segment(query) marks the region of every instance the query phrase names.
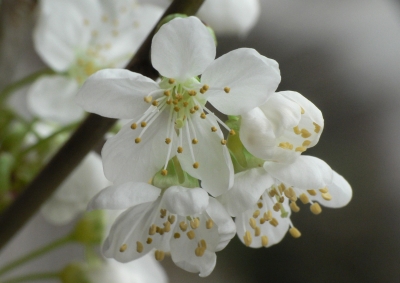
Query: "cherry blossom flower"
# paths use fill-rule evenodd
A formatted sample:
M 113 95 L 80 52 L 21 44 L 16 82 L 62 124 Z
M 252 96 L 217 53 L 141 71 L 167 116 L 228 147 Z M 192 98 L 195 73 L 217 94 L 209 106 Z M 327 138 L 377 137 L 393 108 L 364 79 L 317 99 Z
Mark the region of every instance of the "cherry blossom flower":
M 101 69 L 123 67 L 128 61 L 158 20 L 162 13 L 161 9 L 154 6 L 139 6 L 134 0 L 124 1 L 102 1 L 90 0 L 86 1 L 72 0 L 42 0 L 39 4 L 39 13 L 33 36 L 35 49 L 45 63 L 55 71 L 56 75 L 43 76 L 34 82 L 28 92 L 28 106 L 37 116 L 64 124 L 75 121 L 83 116 L 83 111 L 75 105 L 73 99 L 80 85 L 93 73 Z
M 94 197 L 89 204 L 89 209 L 126 209 L 115 221 L 103 246 L 103 252 L 106 257 L 113 258 L 121 262 L 128 262 L 142 257 L 155 249 L 155 256 L 156 260 L 162 260 L 166 253 L 170 252 L 172 259 L 176 265 L 189 272 L 199 272 L 201 276 L 208 276 L 214 268 L 216 263 L 216 252 L 224 248 L 235 234 L 235 226 L 233 220 L 218 201 L 210 197 L 202 188 L 186 188 L 179 186 L 173 186 L 164 191 L 146 183 L 130 182 L 124 184 L 107 187 Z
M 266 103 L 241 116 L 240 137 L 243 144 L 250 153 L 259 158 L 279 162 L 291 162 L 310 147 L 316 145 L 322 133 L 324 122 L 321 111 L 311 102 L 299 93 L 291 91 L 283 91 L 274 94 Z
M 202 187 L 214 196 L 220 195 L 231 186 L 233 177 L 232 165 L 220 125 L 230 130 L 206 105 L 207 101 L 224 114 L 233 115 L 240 115 L 265 102 L 276 89 L 280 81 L 280 73 L 276 62 L 261 55 L 252 49 L 244 48 L 235 50 L 214 60 L 216 52 L 214 41 L 205 26 L 195 17 L 175 19 L 162 26 L 153 39 L 151 54 L 152 64 L 163 77 L 159 84 L 139 74 L 123 70 L 103 70 L 96 73 L 89 78 L 78 93 L 77 101 L 84 109 L 107 117 L 133 119 L 133 123 L 125 125 L 117 135 L 106 142 L 102 152 L 105 176 L 116 185 L 134 180 L 147 182 L 158 171 L 163 168 L 162 174 L 168 174 L 166 168 L 169 160 L 176 155 L 184 170 L 194 177 L 202 180 Z M 201 74 L 201 78 L 196 77 Z

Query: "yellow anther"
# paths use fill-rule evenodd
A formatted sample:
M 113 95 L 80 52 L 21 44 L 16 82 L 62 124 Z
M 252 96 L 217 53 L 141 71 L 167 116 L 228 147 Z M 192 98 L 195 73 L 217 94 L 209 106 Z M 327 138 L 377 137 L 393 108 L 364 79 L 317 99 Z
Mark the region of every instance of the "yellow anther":
M 197 144 L 198 142 L 199 141 L 195 138 L 193 139 L 192 140 L 192 144 Z
M 299 135 L 300 133 L 301 135 L 301 132 L 298 126 L 297 126 L 293 128 L 295 134 Z
M 277 212 L 280 211 L 281 207 L 281 203 L 275 203 L 274 207 L 273 205 L 273 210 Z
M 227 141 L 224 139 L 222 139 L 221 142 L 222 145 L 226 145 Z
M 175 80 L 172 78 L 171 77 L 168 81 L 170 85 L 171 84 L 175 83 Z
M 254 229 L 255 231 L 254 230 L 254 234 L 256 237 L 260 236 L 261 232 L 261 231 L 260 227 L 256 226 Z
M 165 217 L 167 213 L 166 209 L 160 209 L 160 217 L 163 218 Z
M 327 193 L 323 193 L 321 194 L 323 198 L 324 199 L 328 201 L 330 201 L 332 198 L 331 194 L 328 192 Z
M 157 226 L 154 224 L 153 223 L 149 229 L 149 235 L 154 235 L 155 234 L 157 230 Z
M 183 151 L 183 147 L 180 147 L 180 145 L 177 149 L 177 150 L 178 153 L 182 153 Z
M 186 233 L 188 238 L 190 239 L 190 240 L 195 238 L 195 232 L 192 230 L 190 230 L 190 231 Z
M 180 233 L 176 232 L 175 234 L 174 232 L 174 238 L 176 239 L 180 238 Z
M 268 192 L 268 193 L 270 197 L 275 197 L 273 196 L 277 195 L 277 193 L 275 189 L 275 188 L 271 190 Z
M 203 94 L 207 91 L 202 88 L 200 90 L 201 95 L 202 94 Z
M 133 130 L 137 128 L 137 124 L 136 123 L 132 123 L 134 124 L 131 124 L 131 129 L 133 129 Z
M 154 100 L 152 103 L 153 106 L 158 106 L 158 101 Z
M 181 111 L 180 110 L 180 109 L 177 105 L 175 108 L 174 106 L 174 111 L 177 112 Z
M 204 119 L 206 118 L 206 115 L 203 111 L 200 115 L 201 118 Z
M 250 246 L 252 242 L 252 237 L 249 231 L 246 231 L 244 237 L 243 237 L 245 245 L 248 246 Z
M 127 247 L 127 244 L 123 244 L 120 248 L 119 251 L 122 252 L 126 251 Z
M 136 244 L 137 242 L 137 249 L 136 249 L 138 253 L 139 253 L 143 252 L 143 244 L 141 242 L 137 241 Z
M 292 201 L 290 204 L 290 208 L 291 208 L 293 212 L 297 212 L 301 210 L 300 209 L 297 205 L 296 202 Z
M 280 184 L 279 184 L 278 188 L 281 194 L 286 190 L 286 186 L 282 183 Z
M 293 227 L 289 229 L 289 231 L 292 237 L 297 238 L 298 238 L 302 235 L 301 234 L 300 232 L 297 228 Z
M 162 171 L 161 169 L 161 174 L 162 176 L 166 176 L 168 173 L 169 172 L 165 169 L 163 169 Z
M 305 112 L 305 111 L 301 106 L 301 114 L 304 114 Z
M 313 203 L 310 207 L 311 212 L 316 215 L 320 214 L 322 211 L 322 210 L 319 204 L 315 202 L 316 203 Z
M 197 169 L 199 167 L 199 163 L 197 162 L 196 162 L 193 164 L 193 168 Z
M 168 90 L 164 91 L 163 95 L 164 94 L 166 96 L 170 96 L 170 92 L 171 91 Z
M 259 210 L 256 210 L 255 212 L 254 210 L 253 217 L 256 218 L 260 215 L 260 211 Z
M 308 193 L 312 196 L 316 196 L 317 194 L 318 193 L 314 190 L 307 190 Z
M 272 226 L 277 227 L 279 223 L 275 218 L 272 218 L 269 222 Z
M 236 133 L 232 128 L 229 133 L 231 134 L 229 135 L 233 135 L 231 136 L 236 135 Z
M 318 190 L 322 193 L 327 193 L 328 192 L 328 188 L 326 187 L 325 187 Z
M 170 138 L 166 138 L 165 141 L 166 144 L 168 144 L 172 141 L 171 140 Z
M 141 123 L 141 127 L 146 127 L 147 123 L 144 121 L 142 122 Z
M 308 138 L 312 135 L 311 134 L 308 130 L 303 128 L 302 130 L 301 128 L 301 136 L 304 138 Z
M 187 223 L 183 221 L 179 223 L 180 230 L 181 229 L 184 233 L 187 229 Z
M 305 140 L 302 144 L 302 146 L 307 147 L 311 144 L 311 141 L 309 140 Z
M 203 88 L 206 92 L 209 88 L 210 87 L 206 84 L 204 86 L 203 84 L 202 90 Z
M 161 228 L 157 226 L 156 227 L 156 233 L 160 233 Z
M 263 203 L 259 202 L 261 203 L 257 203 L 258 208 L 262 209 L 261 208 L 263 207 Z
M 175 215 L 170 215 L 168 216 L 168 220 L 172 225 L 174 223 L 176 218 L 175 219 Z
M 183 96 L 179 93 L 176 94 L 176 100 L 177 98 L 179 102 L 180 101 L 183 99 Z
M 188 90 L 188 94 L 191 96 L 194 96 L 198 93 L 194 90 L 190 90 L 189 92 Z
M 224 90 L 227 94 L 228 93 L 230 92 L 230 88 L 229 87 L 225 87 Z
M 173 102 L 171 101 L 173 100 L 169 99 L 165 102 L 169 105 Z
M 149 244 L 153 243 L 152 242 L 152 238 L 149 237 L 149 239 L 148 237 L 146 243 Z
M 203 239 L 198 243 L 199 248 L 200 247 L 202 247 L 206 249 L 207 247 L 206 241 Z
M 305 152 L 307 149 L 307 147 L 302 146 L 300 147 L 296 147 L 295 151 L 298 152 Z
M 211 126 L 211 131 L 214 132 L 218 131 L 217 130 L 217 129 L 214 125 L 212 128 Z
M 206 227 L 207 229 L 211 229 L 213 227 L 214 223 L 212 219 L 208 219 L 206 222 Z
M 249 220 L 249 224 L 251 228 L 255 229 L 256 225 L 256 220 L 254 218 L 250 218 Z
M 192 229 L 197 229 L 199 227 L 200 223 L 199 219 L 196 218 L 190 221 L 190 225 Z
M 164 252 L 160 250 L 156 250 L 155 253 L 155 257 L 157 261 L 162 261 L 164 259 L 165 255 L 165 254 Z
M 269 209 L 267 212 L 265 212 L 263 216 L 266 221 L 270 221 L 271 220 L 273 216 L 272 217 L 272 213 Z
M 160 228 L 158 232 L 160 235 L 163 235 L 165 231 L 165 229 L 161 228 Z
M 146 96 L 145 98 L 144 96 L 144 100 L 146 103 L 150 103 L 152 100 L 153 99 L 152 96 Z
M 141 138 L 139 137 L 135 139 L 135 143 L 140 143 L 141 142 Z
M 292 144 L 288 142 L 280 142 L 278 146 L 284 149 L 287 149 L 292 150 L 293 148 L 293 144 Z
M 199 110 L 199 106 L 197 105 L 195 105 L 194 108 L 196 111 Z
M 206 249 L 202 247 L 197 247 L 195 250 L 195 254 L 198 258 L 199 257 L 203 256 Z
M 190 104 L 186 101 L 184 103 L 183 101 L 183 106 L 186 107 Z
M 302 203 L 305 204 L 309 203 L 309 199 L 308 196 L 304 193 L 302 193 L 299 197 Z
M 314 131 L 315 133 L 319 133 L 321 129 L 321 126 L 314 122 L 313 123 L 314 127 Z
M 164 231 L 168 233 L 170 231 L 171 227 L 171 223 L 169 221 L 165 221 L 167 222 L 163 223 L 164 227 Z
M 296 201 L 297 199 L 296 193 L 295 192 L 292 187 L 289 188 L 284 191 L 285 196 L 289 199 L 293 201 Z
M 268 237 L 264 235 L 264 236 L 261 237 L 261 242 L 263 247 L 266 247 L 268 244 Z
M 193 114 L 197 111 L 193 108 L 191 108 L 190 111 L 191 114 Z
M 260 218 L 260 224 L 264 224 L 266 221 L 264 218 Z
M 283 196 L 281 196 L 278 201 L 280 202 L 278 203 L 283 203 L 285 199 Z

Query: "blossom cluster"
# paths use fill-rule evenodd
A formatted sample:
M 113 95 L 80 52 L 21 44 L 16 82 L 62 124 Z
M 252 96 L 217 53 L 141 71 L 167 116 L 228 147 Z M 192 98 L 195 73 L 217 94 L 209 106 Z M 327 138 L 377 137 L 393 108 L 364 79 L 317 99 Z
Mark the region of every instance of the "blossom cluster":
M 291 213 L 301 210 L 297 203 L 309 204 L 312 213 L 317 214 L 321 212 L 320 204 L 329 207 L 342 207 L 351 200 L 352 190 L 346 180 L 320 159 L 302 154 L 308 149 L 316 145 L 322 133 L 324 122 L 321 111 L 301 94 L 293 91 L 276 92 L 281 79 L 278 63 L 249 48 L 236 49 L 216 59 L 216 49 L 213 37 L 201 21 L 195 17 L 174 19 L 163 25 L 155 35 L 152 42 L 151 59 L 153 66 L 161 75 L 161 80 L 154 81 L 140 74 L 121 69 L 106 69 L 96 72 L 85 81 L 75 100 L 86 111 L 113 118 L 130 120 L 116 135 L 108 139 L 102 150 L 104 174 L 113 184 L 99 192 L 89 203 L 89 209 L 112 209 L 125 210 L 115 221 L 103 246 L 104 255 L 122 262 L 129 262 L 153 251 L 156 260 L 162 260 L 169 252 L 176 265 L 190 272 L 199 272 L 201 276 L 209 276 L 216 264 L 216 252 L 224 248 L 236 233 L 245 245 L 251 247 L 268 247 L 281 241 L 287 232 L 296 238 L 302 235 L 290 220 Z M 213 108 L 229 117 L 226 122 L 213 112 Z

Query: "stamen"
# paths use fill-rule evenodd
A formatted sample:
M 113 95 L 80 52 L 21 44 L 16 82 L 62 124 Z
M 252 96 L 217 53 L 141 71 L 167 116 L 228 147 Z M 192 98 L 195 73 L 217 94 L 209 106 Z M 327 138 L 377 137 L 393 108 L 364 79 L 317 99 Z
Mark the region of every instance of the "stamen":
M 214 125 L 212 128 L 211 126 L 211 131 L 214 132 L 218 131 L 217 130 L 217 129 Z
M 316 196 L 317 194 L 315 190 L 307 190 L 308 193 L 312 196 Z
M 249 231 L 246 231 L 244 237 L 243 237 L 245 244 L 247 247 L 251 245 L 252 241 L 252 237 Z
M 168 232 L 170 231 L 171 227 L 171 223 L 169 221 L 165 221 L 167 222 L 163 223 L 165 232 L 169 233 Z
M 231 136 L 236 135 L 236 133 L 232 128 L 229 133 L 231 134 L 229 135 L 233 135 Z
M 200 223 L 199 219 L 197 218 L 194 219 L 190 221 L 190 225 L 192 229 L 197 229 L 199 227 Z
M 212 219 L 208 219 L 206 222 L 206 227 L 207 229 L 211 229 L 213 227 L 214 223 Z
M 177 149 L 178 154 L 179 153 L 182 153 L 183 151 L 183 147 L 179 146 Z
M 268 244 L 268 237 L 264 235 L 264 236 L 261 237 L 261 242 L 263 247 L 266 247 Z
M 328 201 L 330 201 L 332 198 L 331 194 L 328 192 L 327 193 L 323 193 L 321 194 L 323 198 L 324 199 Z
M 181 229 L 184 233 L 187 229 L 187 223 L 186 223 L 183 221 L 179 223 L 180 230 Z
M 152 100 L 153 99 L 152 96 L 146 96 L 145 98 L 144 96 L 144 100 L 146 103 L 150 103 Z
M 165 255 L 165 254 L 164 252 L 160 250 L 156 250 L 155 253 L 155 257 L 157 261 L 162 261 L 164 259 Z
M 311 141 L 309 140 L 305 140 L 302 144 L 302 146 L 307 147 L 311 144 Z
M 304 138 L 308 138 L 312 135 L 311 134 L 308 130 L 303 128 L 302 130 L 301 128 L 301 136 Z
M 269 209 L 267 213 L 266 211 L 263 216 L 266 221 L 270 221 L 271 220 L 273 216 L 272 217 L 272 213 Z
M 206 249 L 202 247 L 197 247 L 195 250 L 195 255 L 199 257 L 203 256 Z
M 180 238 L 180 233 L 176 232 L 175 234 L 174 232 L 174 238 L 176 239 Z
M 170 144 L 171 140 L 170 138 L 166 138 L 165 141 L 166 144 Z
M 316 203 L 313 203 L 310 207 L 311 212 L 316 215 L 320 214 L 322 211 L 322 210 L 319 204 L 315 202 Z
M 227 94 L 228 93 L 230 92 L 230 88 L 229 87 L 225 87 L 224 90 Z
M 170 78 L 168 82 L 170 83 L 168 84 L 172 84 L 176 82 L 175 81 L 173 78 Z
M 259 202 L 260 203 L 257 203 L 258 208 L 260 208 L 260 210 L 263 206 L 263 203 Z
M 260 236 L 261 232 L 261 231 L 260 227 L 257 226 L 254 228 L 255 230 L 254 234 L 256 237 Z
M 187 232 L 187 237 L 191 240 L 195 238 L 195 232 L 193 230 L 189 230 L 191 231 Z
M 146 127 L 147 123 L 144 121 L 142 122 L 141 123 L 141 127 Z
M 158 101 L 156 100 L 152 102 L 153 107 L 154 106 L 158 106 Z
M 147 239 L 146 243 L 149 244 L 153 243 L 152 242 L 152 238 L 147 238 Z
M 249 220 L 249 224 L 251 228 L 255 229 L 256 225 L 256 220 L 254 218 L 250 218 Z
M 135 143 L 137 143 L 137 144 L 141 142 L 141 138 L 139 137 L 135 139 Z
M 301 234 L 300 232 L 297 228 L 293 227 L 289 229 L 289 231 L 292 237 L 297 238 L 298 238 L 302 235 Z
M 176 218 L 175 219 L 175 215 L 170 215 L 168 216 L 168 220 L 172 225 L 174 223 Z
M 205 84 L 204 86 L 203 84 L 202 90 L 203 88 L 206 92 L 209 88 L 209 85 Z
M 198 142 L 198 141 L 195 137 L 192 141 L 192 144 L 197 144 Z
M 166 176 L 168 173 L 169 172 L 165 169 L 163 169 L 162 171 L 161 169 L 161 174 L 162 176 Z
M 292 201 L 290 204 L 290 208 L 291 206 L 292 211 L 296 212 L 300 211 L 300 209 L 297 205 L 296 202 Z
M 203 120 L 204 119 L 206 118 L 206 115 L 203 111 L 200 116 Z
M 126 251 L 127 247 L 127 244 L 123 244 L 120 248 L 119 250 L 121 253 Z
M 138 253 L 142 253 L 143 252 L 143 248 L 144 248 L 142 243 L 138 241 L 136 242 L 137 244 L 137 251 Z
M 304 114 L 305 112 L 305 111 L 301 106 L 301 114 Z
M 226 145 L 227 141 L 224 139 L 222 139 L 221 142 L 222 145 Z
M 170 92 L 171 91 L 168 90 L 164 91 L 163 95 L 164 94 L 166 96 L 170 96 Z
M 314 122 L 313 123 L 314 127 L 314 131 L 315 133 L 319 133 L 321 129 L 321 126 Z
M 197 162 L 196 162 L 193 164 L 193 168 L 196 169 L 199 167 L 199 163 Z
M 275 218 L 272 218 L 269 222 L 272 226 L 277 227 L 279 223 Z
M 149 235 L 154 235 L 156 232 L 157 228 L 158 227 L 154 224 L 153 223 L 149 229 Z
M 309 203 L 309 199 L 307 195 L 303 193 L 302 193 L 299 198 L 300 198 L 300 199 L 303 204 L 305 204 Z
M 301 135 L 301 132 L 298 126 L 297 126 L 293 128 L 295 134 L 299 135 L 300 133 Z
M 308 149 L 306 147 L 302 146 L 300 147 L 296 147 L 295 151 L 297 152 L 301 152 L 301 153 L 306 151 Z
M 135 123 L 134 123 L 131 125 L 131 129 L 135 130 L 137 128 L 137 124 Z
M 326 187 L 325 187 L 318 190 L 322 193 L 327 193 L 328 192 L 328 188 Z
M 257 210 L 253 213 L 253 217 L 256 218 L 260 215 L 260 211 L 258 210 Z

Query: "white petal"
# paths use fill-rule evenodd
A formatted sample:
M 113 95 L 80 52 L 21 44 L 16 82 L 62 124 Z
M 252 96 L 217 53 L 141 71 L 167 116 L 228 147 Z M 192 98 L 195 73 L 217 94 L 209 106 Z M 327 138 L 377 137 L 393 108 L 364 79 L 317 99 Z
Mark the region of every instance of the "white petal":
M 242 115 L 240 131 L 240 138 L 243 144 L 248 151 L 254 156 L 262 159 L 269 160 L 273 154 L 276 143 L 276 137 L 274 131 L 273 125 L 266 117 L 261 109 L 257 107 L 246 113 Z
M 157 199 L 160 194 L 161 190 L 149 184 L 145 183 L 132 182 L 128 182 L 120 185 L 116 185 L 108 187 L 102 190 L 96 195 L 92 199 L 88 205 L 88 210 L 99 209 L 125 209 L 142 203 L 154 201 Z
M 248 170 L 235 174 L 234 184 L 232 188 L 227 192 L 219 197 L 218 199 L 224 206 L 227 210 L 231 216 L 236 216 L 241 213 L 253 207 L 265 190 L 271 186 L 274 182 L 271 176 L 262 168 L 254 168 L 249 170 Z
M 190 189 L 178 186 L 173 186 L 166 190 L 163 196 L 163 201 L 165 205 L 167 210 L 174 214 L 177 214 L 183 216 L 192 215 L 196 214 L 201 213 L 205 210 L 209 202 L 209 198 L 208 194 L 204 190 L 200 188 L 196 188 Z
M 43 60 L 52 68 L 59 72 L 66 71 L 73 62 L 75 58 L 75 53 L 78 48 L 85 48 L 89 42 L 91 35 L 91 31 L 89 27 L 84 25 L 85 14 L 88 11 L 95 14 L 98 12 L 98 5 L 92 1 L 78 1 L 44 0 L 40 1 L 38 22 L 36 23 L 33 35 L 34 45 L 36 50 Z
M 151 57 L 154 68 L 158 70 L 162 76 L 176 79 L 183 82 L 187 79 L 201 74 L 206 68 L 215 58 L 216 50 L 214 40 L 208 30 L 200 20 L 194 17 L 177 18 L 162 26 L 155 36 L 153 37 L 151 53 Z
M 133 118 L 144 113 L 150 104 L 144 101 L 144 97 L 159 89 L 158 85 L 150 79 L 137 73 L 122 69 L 104 69 L 94 74 L 85 81 L 76 98 L 76 103 L 88 112 L 92 112 L 107 117 L 124 119 Z
M 205 22 L 214 29 L 217 34 L 230 35 L 243 35 L 250 31 L 250 29 L 254 27 L 260 15 L 260 7 L 259 0 L 237 0 L 233 1 L 229 0 L 214 0 L 210 1 L 206 1 L 201 7 L 197 15 Z
M 74 98 L 78 90 L 78 85 L 76 81 L 67 77 L 55 75 L 56 76 L 44 76 L 35 81 L 30 88 L 27 95 L 29 109 L 36 115 L 43 119 L 57 122 L 62 124 L 66 124 L 74 122 L 83 117 L 84 111 L 74 102 Z
M 161 170 L 166 161 L 168 150 L 168 145 L 164 142 L 167 135 L 166 126 L 164 123 L 167 119 L 166 113 L 162 113 L 152 125 L 148 126 L 147 130 L 141 138 L 141 143 L 135 143 L 135 139 L 139 136 L 141 129 L 132 130 L 129 124 L 125 125 L 118 134 L 107 140 L 102 150 L 103 164 L 106 177 L 116 185 L 131 181 L 148 182 L 153 177 L 155 173 Z
M 283 164 L 271 162 L 264 162 L 264 169 L 275 178 L 289 186 L 294 186 L 298 188 L 308 190 L 313 189 L 317 190 L 326 186 L 326 185 L 331 183 L 333 176 L 333 170 L 322 160 L 318 158 L 310 156 L 299 156 L 292 164 Z
M 223 206 L 214 198 L 210 198 L 209 202 L 209 206 L 208 206 L 206 211 L 209 216 L 217 226 L 218 230 L 219 238 L 219 242 L 215 250 L 219 251 L 226 247 L 229 242 L 234 236 L 236 232 L 236 228 L 235 224 L 230 216 Z
M 260 107 L 264 114 L 274 127 L 274 131 L 277 137 L 281 136 L 284 131 L 288 129 L 292 131 L 293 127 L 297 126 L 301 118 L 301 108 L 298 104 L 291 100 L 286 98 L 278 93 L 274 93 L 271 97 L 267 102 Z
M 205 93 L 210 103 L 221 112 L 228 115 L 240 115 L 266 102 L 270 95 L 274 93 L 280 82 L 280 74 L 276 72 L 276 65 L 270 63 L 261 56 L 258 52 L 253 49 L 247 48 L 242 48 L 230 52 L 220 57 L 211 64 L 204 72 L 201 79 L 201 82 L 210 86 L 210 89 Z M 225 87 L 231 88 L 228 94 L 224 90 Z
M 197 112 L 191 116 L 198 140 L 198 144 L 189 144 L 186 137 L 183 138 L 183 153 L 177 154 L 177 156 L 182 165 L 182 168 L 192 176 L 201 180 L 202 184 L 202 188 L 212 195 L 216 196 L 220 195 L 229 189 L 233 183 L 233 167 L 230 159 L 229 152 L 225 145 L 220 144 L 223 137 L 222 133 L 214 117 L 209 114 L 206 119 L 201 119 Z M 199 166 L 197 169 L 193 168 L 194 161 L 199 162 Z M 195 161 L 192 157 L 190 152 L 190 147 L 194 148 L 193 149 Z M 214 126 L 218 129 L 217 132 L 212 132 L 210 128 Z
M 310 195 L 310 199 L 315 200 L 322 204 L 324 206 L 334 208 L 339 208 L 344 206 L 348 204 L 352 197 L 352 190 L 350 184 L 340 175 L 333 170 L 333 176 L 332 183 L 326 185 L 332 198 L 331 200 L 325 200 L 319 193 L 314 197 Z

